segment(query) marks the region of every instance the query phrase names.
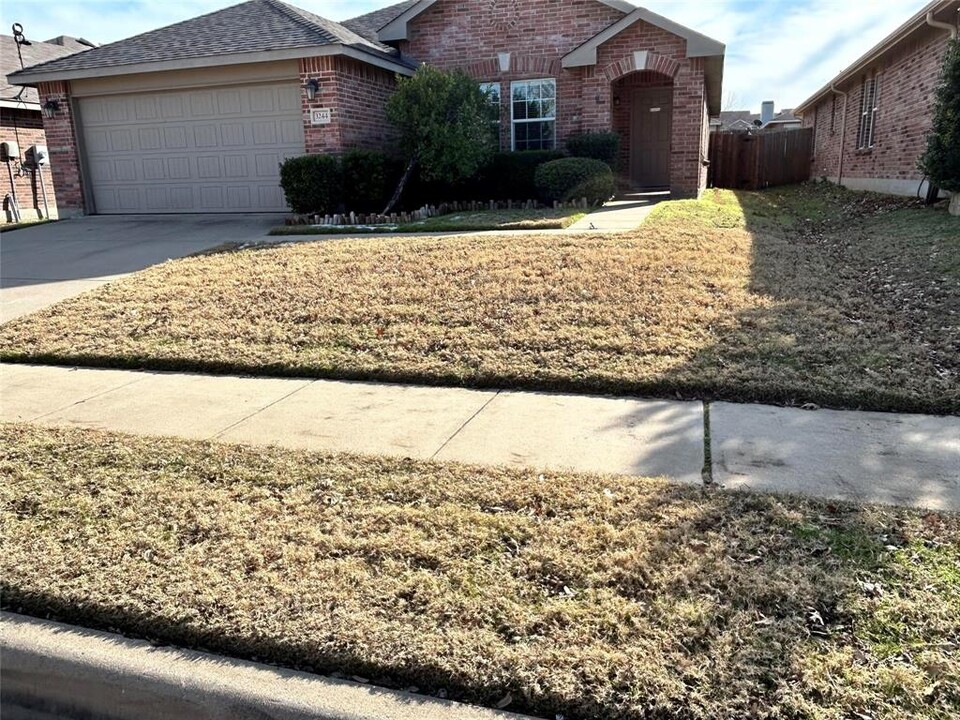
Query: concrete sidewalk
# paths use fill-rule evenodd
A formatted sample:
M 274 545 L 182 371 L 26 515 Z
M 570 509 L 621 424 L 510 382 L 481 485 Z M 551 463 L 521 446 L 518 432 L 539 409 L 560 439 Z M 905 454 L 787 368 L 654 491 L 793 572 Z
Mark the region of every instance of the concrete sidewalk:
M 625 232 L 636 229 L 645 221 L 657 204 L 670 199 L 670 191 L 633 192 L 620 195 L 566 228 L 565 232 Z
M 884 413 L 796 409 L 754 405 L 673 401 L 302 379 L 258 378 L 71 368 L 6 364 L 0 367 L 0 420 L 300 448 L 546 469 L 665 477 L 688 484 L 702 483 L 705 453 L 704 414 L 709 413 L 712 463 L 707 476 L 723 487 L 806 494 L 820 497 L 960 511 L 960 418 Z
M 158 647 L 148 642 L 5 612 L 0 614 L 0 648 L 3 658 L 0 707 L 4 718 L 87 720 L 91 718 L 110 718 L 114 720 L 169 720 L 174 717 L 192 720 L 471 720 L 522 720 L 525 716 L 471 706 L 445 700 L 319 676 L 222 656 L 171 647 Z

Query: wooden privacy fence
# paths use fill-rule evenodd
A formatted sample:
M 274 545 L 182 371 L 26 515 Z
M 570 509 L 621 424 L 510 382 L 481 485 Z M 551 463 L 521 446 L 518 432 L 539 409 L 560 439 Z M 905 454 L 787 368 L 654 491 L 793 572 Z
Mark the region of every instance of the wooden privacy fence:
M 769 187 L 803 182 L 810 178 L 813 128 L 800 129 L 750 134 L 742 132 L 719 132 L 711 135 L 710 140 L 708 183 L 711 187 L 734 189 L 758 190 Z

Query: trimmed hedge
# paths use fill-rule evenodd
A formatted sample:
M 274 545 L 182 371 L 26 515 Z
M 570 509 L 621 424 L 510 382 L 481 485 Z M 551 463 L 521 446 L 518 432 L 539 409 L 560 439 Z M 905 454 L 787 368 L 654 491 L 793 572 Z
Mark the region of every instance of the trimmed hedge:
M 479 176 L 479 197 L 470 199 L 490 200 L 526 200 L 538 197 L 535 179 L 537 169 L 548 162 L 563 158 L 564 154 L 557 150 L 531 150 L 533 151 L 503 152 L 495 154 L 492 160 Z
M 619 162 L 620 136 L 613 132 L 590 132 L 573 135 L 567 139 L 566 148 L 571 156 L 576 157 L 590 158 L 602 161 L 612 168 L 616 168 Z
M 352 150 L 344 154 L 340 162 L 343 179 L 342 196 L 342 203 L 348 211 L 360 213 L 380 213 L 386 205 L 395 189 L 403 170 L 399 162 L 388 157 L 385 153 L 369 150 Z
M 340 163 L 336 157 L 325 155 L 306 155 L 287 159 L 280 166 L 280 184 L 288 204 L 296 213 L 304 214 L 311 213 L 328 214 L 336 211 L 341 201 L 342 193 L 342 173 Z
M 281 184 L 290 207 L 298 214 L 331 214 L 337 212 L 375 213 L 382 211 L 393 192 L 404 170 L 402 163 L 386 153 L 369 150 L 352 150 L 339 157 L 328 155 L 314 155 L 292 158 L 281 164 Z M 500 152 L 473 178 L 458 183 L 425 181 L 415 174 L 404 193 L 401 206 L 407 210 L 441 202 L 505 200 L 523 201 L 544 196 L 536 182 L 538 170 L 546 164 L 566 157 L 560 150 Z M 570 198 L 593 197 L 597 194 L 592 191 Z M 578 176 L 576 185 L 586 178 Z
M 590 158 L 575 157 L 556 160 L 544 164 L 537 169 L 535 179 L 538 194 L 541 199 L 547 202 L 561 201 L 565 202 L 586 197 L 591 204 L 603 203 L 615 194 L 616 184 L 611 167 L 602 161 Z

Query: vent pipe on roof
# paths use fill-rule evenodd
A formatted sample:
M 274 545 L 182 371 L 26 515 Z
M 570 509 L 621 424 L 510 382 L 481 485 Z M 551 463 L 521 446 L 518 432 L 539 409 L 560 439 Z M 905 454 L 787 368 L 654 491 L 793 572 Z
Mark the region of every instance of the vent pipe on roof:
M 761 106 L 761 121 L 764 126 L 773 119 L 774 115 L 775 105 L 774 101 L 764 101 Z
M 958 31 L 956 26 L 951 24 L 935 20 L 933 11 L 929 11 L 926 15 L 926 21 L 929 26 L 946 30 L 950 32 L 951 39 L 957 39 L 958 35 Z

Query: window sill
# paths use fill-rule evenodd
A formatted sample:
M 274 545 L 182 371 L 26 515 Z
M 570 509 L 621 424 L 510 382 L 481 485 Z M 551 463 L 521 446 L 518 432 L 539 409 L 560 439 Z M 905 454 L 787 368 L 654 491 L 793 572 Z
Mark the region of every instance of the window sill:
M 864 148 L 858 148 L 855 152 L 855 154 L 860 155 L 869 155 L 873 153 L 875 146 L 874 147 Z

